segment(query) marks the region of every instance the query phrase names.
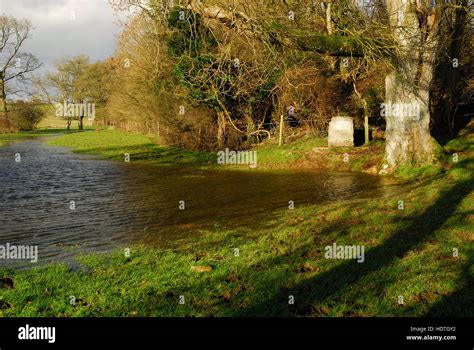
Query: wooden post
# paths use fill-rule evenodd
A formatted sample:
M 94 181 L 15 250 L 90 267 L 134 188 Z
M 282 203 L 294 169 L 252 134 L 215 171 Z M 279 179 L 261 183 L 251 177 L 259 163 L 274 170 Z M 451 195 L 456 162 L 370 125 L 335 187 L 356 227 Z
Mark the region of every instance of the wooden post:
M 279 141 L 279 145 L 280 147 L 283 143 L 283 137 L 284 121 L 284 116 L 282 113 L 280 121 L 280 126 Z
M 365 111 L 364 116 L 364 128 L 365 140 L 364 144 L 367 145 L 369 145 L 370 141 L 369 140 L 370 135 L 369 122 L 369 117 L 367 111 Z
M 330 1 L 326 1 L 326 21 L 327 33 L 328 35 L 332 35 L 333 34 L 332 23 L 332 19 L 331 10 L 332 2 Z

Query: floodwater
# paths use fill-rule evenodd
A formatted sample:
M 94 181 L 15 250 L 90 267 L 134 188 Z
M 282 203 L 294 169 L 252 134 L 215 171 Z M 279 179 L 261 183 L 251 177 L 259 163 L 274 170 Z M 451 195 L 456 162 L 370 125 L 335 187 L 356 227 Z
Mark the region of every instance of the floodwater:
M 0 147 L 0 244 L 38 246 L 39 263 L 59 261 L 71 261 L 79 253 L 98 251 L 108 251 L 118 246 L 136 243 L 158 245 L 206 226 L 257 228 L 266 220 L 275 218 L 275 210 L 288 207 L 290 200 L 297 206 L 306 203 L 316 203 L 322 205 L 329 202 L 355 198 L 373 198 L 389 194 L 391 186 L 385 186 L 378 177 L 352 173 L 340 173 L 305 171 L 277 171 L 261 172 L 201 170 L 190 167 L 173 167 L 109 161 L 92 156 L 74 154 L 68 149 L 48 146 L 39 139 L 19 142 Z M 5 266 L 9 261 L 0 259 L 0 266 Z

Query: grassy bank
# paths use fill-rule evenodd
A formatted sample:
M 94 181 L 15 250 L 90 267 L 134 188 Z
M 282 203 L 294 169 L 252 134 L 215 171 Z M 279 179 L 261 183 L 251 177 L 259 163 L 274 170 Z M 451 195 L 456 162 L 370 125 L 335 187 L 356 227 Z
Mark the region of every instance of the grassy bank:
M 145 135 L 114 130 L 91 131 L 79 133 L 72 135 L 65 135 L 49 140 L 48 144 L 55 146 L 68 147 L 73 148 L 75 153 L 96 154 L 107 159 L 124 161 L 126 153 L 130 155 L 130 161 L 140 161 L 164 165 L 168 164 L 189 165 L 203 165 L 211 163 L 215 163 L 217 156 L 211 153 L 190 151 L 182 148 L 161 146 L 157 145 L 153 139 Z
M 381 141 L 374 141 L 369 146 L 357 147 L 353 148 L 345 147 L 331 148 L 327 147 L 327 138 L 321 138 L 308 137 L 279 146 L 274 144 L 265 145 L 254 149 L 258 151 L 259 167 L 267 169 L 289 168 L 322 169 L 342 171 L 364 172 L 372 174 L 377 174 L 377 167 L 380 167 L 384 154 L 384 143 Z
M 39 129 L 39 130 L 19 132 L 15 133 L 0 134 L 0 146 L 10 143 L 10 142 L 21 141 L 54 134 L 67 133 L 73 133 L 78 131 L 70 131 L 68 132 L 64 129 Z
M 445 149 L 459 158 L 446 166 L 445 172 L 420 181 L 413 189 L 397 198 L 346 201 L 323 206 L 314 204 L 268 213 L 268 220 L 261 222 L 260 230 L 231 230 L 220 227 L 193 232 L 192 239 L 184 239 L 166 248 L 131 247 L 131 257 L 126 257 L 123 249 L 104 256 L 88 256 L 80 259 L 81 269 L 70 269 L 62 264 L 25 271 L 0 271 L 0 313 L 5 316 L 301 316 L 474 316 L 474 277 L 473 182 L 472 177 L 474 152 L 472 134 L 466 134 L 447 145 Z M 365 246 L 365 261 L 325 259 L 325 247 L 333 244 Z M 295 304 L 288 304 L 293 296 Z
M 94 154 L 110 160 L 124 161 L 125 155 L 129 153 L 131 163 L 136 161 L 162 165 L 187 165 L 226 170 L 249 170 L 249 165 L 217 165 L 217 152 L 205 152 L 193 151 L 182 148 L 158 145 L 152 135 L 146 135 L 115 130 L 98 130 L 63 135 L 49 140 L 48 144 L 53 146 L 70 147 L 75 153 Z M 263 171 L 281 169 L 306 169 L 361 172 L 377 175 L 383 164 L 385 146 L 382 141 L 376 141 L 367 146 L 351 148 L 342 147 L 332 148 L 327 148 L 327 138 L 320 138 L 308 136 L 279 146 L 272 140 L 266 143 L 254 147 L 251 151 L 257 151 L 257 168 L 251 171 Z M 415 177 L 429 177 L 440 173 L 446 168 L 441 165 L 418 168 L 401 168 L 396 175 L 403 180 L 411 179 Z M 453 153 L 454 151 L 446 147 L 446 153 Z M 453 142 L 463 142 L 458 140 Z
M 345 171 L 356 171 L 375 174 L 384 154 L 384 145 L 380 142 L 375 142 L 369 147 L 347 148 L 327 148 L 327 138 L 317 138 L 308 136 L 285 144 L 280 147 L 272 141 L 251 149 L 257 152 L 257 170 L 300 168 L 311 169 L 325 169 Z M 217 160 L 217 154 L 213 152 L 196 152 L 180 148 L 157 145 L 156 140 L 149 136 L 115 130 L 107 130 L 91 132 L 79 133 L 72 135 L 64 135 L 49 141 L 50 145 L 74 148 L 74 152 L 100 155 L 105 158 L 123 161 L 126 153 L 130 154 L 130 160 L 161 164 L 183 164 L 203 166 L 207 167 L 215 165 L 218 169 Z M 249 170 L 249 165 L 226 165 L 220 168 L 238 170 L 236 169 Z M 348 160 L 344 159 L 347 154 Z

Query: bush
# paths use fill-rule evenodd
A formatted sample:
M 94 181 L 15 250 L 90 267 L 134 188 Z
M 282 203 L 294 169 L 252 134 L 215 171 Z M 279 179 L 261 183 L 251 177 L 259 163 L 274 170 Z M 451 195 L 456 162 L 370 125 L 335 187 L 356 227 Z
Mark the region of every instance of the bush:
M 41 106 L 26 103 L 22 101 L 16 103 L 10 113 L 11 119 L 16 126 L 20 131 L 31 131 L 35 129 L 40 121 L 44 116 L 44 111 L 39 107 Z

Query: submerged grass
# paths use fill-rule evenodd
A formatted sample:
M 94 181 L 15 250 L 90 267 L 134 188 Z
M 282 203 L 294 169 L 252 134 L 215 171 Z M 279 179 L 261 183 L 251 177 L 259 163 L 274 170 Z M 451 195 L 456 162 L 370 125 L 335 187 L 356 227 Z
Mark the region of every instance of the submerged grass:
M 278 210 L 270 213 L 258 230 L 217 227 L 193 231 L 190 237 L 161 248 L 131 247 L 129 258 L 122 249 L 106 255 L 92 255 L 80 258 L 80 269 L 72 269 L 60 264 L 23 271 L 0 270 L 0 313 L 4 316 L 311 316 L 474 316 L 474 274 L 473 185 L 472 172 L 473 168 L 472 133 L 461 137 L 465 140 L 453 142 L 447 152 L 457 152 L 459 160 L 450 164 L 446 173 L 430 172 L 430 177 L 420 178 L 412 190 L 393 198 L 343 201 L 323 206 L 316 204 L 298 206 L 293 210 Z M 365 262 L 325 259 L 325 247 L 336 243 L 340 245 L 359 245 L 365 247 Z M 142 152 L 157 147 L 131 136 L 124 141 Z M 127 149 L 119 146 L 125 136 L 111 132 L 117 143 L 110 151 L 109 156 L 119 158 Z M 78 135 L 77 145 L 92 152 L 97 144 L 87 144 L 84 134 Z M 52 144 L 62 144 L 59 137 Z M 277 155 L 286 161 L 287 154 Z M 69 141 L 77 135 L 69 135 Z

